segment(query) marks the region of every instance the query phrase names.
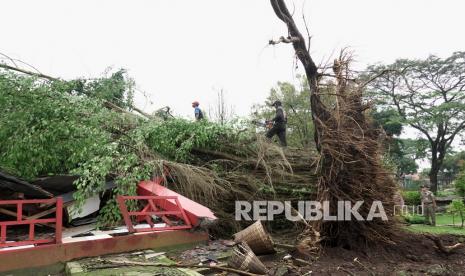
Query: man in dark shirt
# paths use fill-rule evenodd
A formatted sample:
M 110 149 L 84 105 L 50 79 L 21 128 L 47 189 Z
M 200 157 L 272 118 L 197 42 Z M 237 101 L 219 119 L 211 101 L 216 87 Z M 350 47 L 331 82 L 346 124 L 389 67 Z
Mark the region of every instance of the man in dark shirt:
M 266 138 L 270 139 L 275 135 L 277 135 L 280 141 L 281 146 L 285 147 L 287 146 L 286 137 L 286 127 L 287 119 L 285 111 L 283 110 L 281 101 L 277 100 L 271 105 L 275 107 L 276 111 L 276 115 L 272 120 L 274 123 L 272 128 L 266 133 Z

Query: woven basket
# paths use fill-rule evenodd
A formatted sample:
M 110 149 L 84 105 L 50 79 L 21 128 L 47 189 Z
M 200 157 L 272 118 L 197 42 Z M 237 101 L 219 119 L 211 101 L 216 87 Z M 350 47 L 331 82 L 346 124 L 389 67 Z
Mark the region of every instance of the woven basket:
M 256 255 L 268 254 L 275 253 L 275 250 L 273 246 L 273 242 L 269 234 L 265 230 L 261 222 L 262 221 L 257 221 L 245 229 L 235 234 L 234 235 L 234 242 L 246 242 L 252 250 Z
M 261 274 L 266 274 L 268 271 L 264 265 L 257 257 L 250 248 L 244 241 L 235 245 L 233 249 L 233 253 L 228 262 L 228 266 L 241 270 L 248 271 L 252 273 Z

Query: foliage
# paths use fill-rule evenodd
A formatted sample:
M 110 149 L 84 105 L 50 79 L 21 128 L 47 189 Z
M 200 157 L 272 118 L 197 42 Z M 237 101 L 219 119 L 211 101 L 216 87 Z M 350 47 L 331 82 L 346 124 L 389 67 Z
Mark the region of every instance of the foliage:
M 462 227 L 464 226 L 465 218 L 465 205 L 463 201 L 463 199 L 454 199 L 448 206 L 447 211 L 453 215 L 453 216 L 457 215 L 460 217 L 461 221 L 461 225 Z
M 85 199 L 101 191 L 110 176 L 117 183 L 116 193 L 134 194 L 136 181 L 150 176 L 149 163 L 142 162 L 134 149 L 138 146 L 136 136 L 121 134 L 140 120 L 102 107 L 105 101 L 109 101 L 127 106 L 132 103 L 132 94 L 125 89 L 131 84 L 126 84 L 122 70 L 108 77 L 90 81 L 44 81 L 26 76 L 8 73 L 0 73 L 0 123 L 0 168 L 10 171 L 23 178 L 32 179 L 38 176 L 71 173 L 81 176 L 75 183 L 78 191 L 75 195 L 79 207 Z M 119 216 L 114 200 L 106 206 L 101 214 L 104 220 L 113 221 Z
M 460 196 L 465 197 L 465 166 L 464 166 L 459 176 L 455 181 L 455 187 L 457 192 Z
M 225 126 L 205 121 L 193 122 L 181 119 L 174 119 L 165 121 L 146 121 L 142 122 L 105 148 L 101 155 L 95 157 L 73 171 L 81 176 L 77 182 L 78 192 L 76 196 L 81 202 L 95 193 L 101 190 L 105 182 L 105 178 L 110 175 L 114 175 L 117 186 L 115 194 L 135 194 L 138 181 L 150 178 L 158 169 L 158 174 L 163 170 L 160 162 L 164 160 L 187 161 L 191 159 L 191 151 L 195 148 L 203 148 L 216 149 L 220 140 L 225 139 L 231 134 L 232 129 Z M 101 210 L 103 222 L 117 222 L 120 218 L 120 213 L 114 199 Z
M 465 128 L 465 123 L 462 119 L 465 115 L 465 52 L 455 52 L 450 57 L 442 59 L 433 55 L 424 60 L 409 60 L 405 59 L 399 60 L 389 65 L 381 65 L 369 66 L 368 71 L 380 76 L 370 83 L 371 97 L 382 107 L 396 110 L 403 123 L 407 124 L 417 130 L 428 140 L 431 154 L 431 166 L 430 179 L 433 191 L 437 190 L 437 176 L 446 154 L 455 138 L 460 135 Z
M 203 120 L 195 123 L 182 119 L 175 119 L 163 122 L 155 122 L 151 121 L 144 124 L 136 131 L 145 138 L 145 141 L 150 149 L 166 158 L 178 161 L 186 161 L 190 158 L 189 154 L 193 148 L 202 148 L 217 149 L 219 141 L 229 139 L 233 134 L 233 129 L 229 126 L 210 122 Z
M 385 131 L 388 136 L 399 135 L 401 134 L 403 128 L 402 119 L 398 114 L 396 110 L 392 108 L 385 109 L 373 109 L 370 114 L 373 119 L 375 123 L 375 127 L 381 128 Z
M 400 176 L 406 174 L 411 174 L 417 172 L 418 166 L 416 160 L 426 157 L 426 151 L 428 147 L 428 141 L 424 139 L 405 139 L 393 137 L 400 135 L 403 129 L 402 119 L 394 108 L 387 108 L 385 109 L 373 109 L 370 113 L 372 119 L 373 119 L 375 127 L 383 129 L 387 136 L 384 142 L 385 151 L 386 155 L 384 160 L 387 166 L 395 170 L 397 175 Z
M 0 166 L 21 176 L 29 179 L 40 175 L 65 173 L 99 153 L 111 140 L 111 134 L 104 129 L 112 119 L 112 114 L 106 110 L 101 108 L 101 101 L 93 100 L 75 95 L 63 93 L 59 90 L 67 85 L 63 82 L 58 82 L 53 84 L 41 82 L 31 78 L 8 74 L 0 74 L 0 123 Z
M 85 95 L 91 98 L 96 98 L 108 101 L 120 107 L 129 109 L 133 106 L 134 88 L 135 84 L 133 79 L 127 76 L 126 72 L 123 68 L 111 74 L 108 68 L 103 77 L 93 80 L 87 80 L 81 79 L 69 82 L 74 84 L 74 92 L 80 95 Z
M 287 134 L 288 144 L 292 146 L 305 147 L 312 145 L 313 141 L 313 127 L 309 100 L 310 90 L 306 78 L 303 76 L 298 76 L 300 83 L 300 87 L 296 88 L 293 84 L 286 82 L 278 82 L 277 87 L 271 89 L 268 97 L 263 105 L 255 105 L 252 109 L 252 119 L 255 121 L 262 121 L 272 119 L 275 115 L 275 109 L 271 105 L 274 101 L 279 100 L 282 102 L 287 115 Z
M 461 152 L 452 153 L 454 152 L 449 152 L 445 157 L 443 162 L 442 169 L 445 175 L 447 176 L 454 177 L 459 174 L 460 171 L 463 166 L 464 168 L 465 162 L 465 151 L 459 151 Z
M 405 204 L 406 205 L 417 206 L 421 204 L 421 196 L 419 191 L 403 191 L 402 194 Z
M 436 194 L 437 197 L 444 197 L 453 196 L 457 194 L 456 191 L 448 189 L 446 190 L 438 191 Z
M 387 152 L 392 159 L 395 164 L 397 168 L 397 175 L 410 174 L 417 172 L 418 166 L 415 161 L 425 157 L 425 148 L 427 147 L 425 144 L 426 140 L 420 139 L 416 140 L 410 139 L 393 138 L 387 142 Z
M 414 214 L 408 214 L 403 216 L 406 222 L 412 224 L 422 224 L 426 221 L 425 220 L 424 216 L 422 216 Z

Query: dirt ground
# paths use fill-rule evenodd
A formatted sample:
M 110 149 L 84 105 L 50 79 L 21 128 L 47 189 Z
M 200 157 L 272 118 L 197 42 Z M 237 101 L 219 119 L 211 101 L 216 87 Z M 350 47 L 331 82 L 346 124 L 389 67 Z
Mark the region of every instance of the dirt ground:
M 322 254 L 308 266 L 299 267 L 289 262 L 287 264 L 283 262 L 278 263 L 276 261 L 265 262 L 267 266 L 271 268 L 271 275 L 400 275 L 465 275 L 465 248 L 459 249 L 452 254 L 446 255 L 438 251 L 432 241 L 423 237 L 422 235 L 407 233 L 398 244 L 368 249 L 364 252 L 356 252 L 340 248 L 324 248 Z M 464 237 L 448 235 L 440 237 L 445 245 L 451 245 L 463 240 Z M 281 268 L 281 273 L 275 274 L 279 267 L 286 267 L 288 270 Z
M 465 248 L 459 249 L 452 254 L 446 255 L 438 251 L 432 241 L 419 234 L 405 233 L 397 245 L 382 246 L 368 249 L 364 252 L 357 252 L 341 248 L 325 248 L 319 257 L 312 259 L 298 253 L 278 248 L 277 254 L 258 256 L 269 270 L 269 275 L 277 276 L 294 275 L 396 275 L 400 276 L 409 275 L 465 275 Z M 230 255 L 233 242 L 229 240 L 215 240 L 206 245 L 200 245 L 187 250 L 170 251 L 163 253 L 163 258 L 173 263 L 195 265 L 214 265 L 225 266 Z M 120 267 L 103 269 L 100 264 L 101 258 L 91 258 L 80 261 L 81 265 L 90 269 L 85 275 L 218 275 L 233 275 L 213 269 L 192 269 L 198 274 L 192 274 L 166 269 L 151 267 Z M 102 259 L 119 259 L 132 261 L 153 262 L 159 262 L 161 259 L 148 259 L 144 257 L 155 253 L 150 251 L 144 252 L 129 253 L 103 257 Z M 464 236 L 443 235 L 441 239 L 444 245 L 451 245 L 463 240 Z M 292 239 L 291 235 L 274 236 L 275 242 L 290 244 Z M 306 263 L 295 259 L 306 259 Z
M 459 249 L 452 254 L 446 255 L 437 250 L 433 242 L 421 235 L 417 234 L 405 233 L 397 244 L 368 249 L 364 252 L 356 252 L 341 248 L 325 248 L 320 256 L 312 260 L 307 257 L 308 265 L 295 261 L 295 257 L 304 259 L 305 257 L 295 252 L 290 253 L 294 258 L 288 259 L 289 252 L 285 250 L 278 250 L 277 254 L 258 256 L 270 271 L 269 275 L 281 276 L 286 275 L 400 275 L 465 275 L 465 248 Z M 195 263 L 208 256 L 227 256 L 227 246 L 225 241 L 216 241 L 207 246 L 201 246 L 169 257 L 183 263 Z M 442 235 L 441 239 L 444 245 L 451 245 L 464 240 L 464 236 Z M 288 236 L 274 237 L 275 242 L 288 243 L 293 239 Z M 220 255 L 214 252 L 222 252 Z

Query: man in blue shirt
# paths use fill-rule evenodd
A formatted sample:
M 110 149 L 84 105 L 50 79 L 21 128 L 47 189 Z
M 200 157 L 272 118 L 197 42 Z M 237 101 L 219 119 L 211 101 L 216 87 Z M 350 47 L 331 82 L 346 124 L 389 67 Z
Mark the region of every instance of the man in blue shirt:
M 194 101 L 192 104 L 193 109 L 194 107 L 194 112 L 196 121 L 199 121 L 204 118 L 202 110 L 199 107 L 199 103 L 198 101 Z

